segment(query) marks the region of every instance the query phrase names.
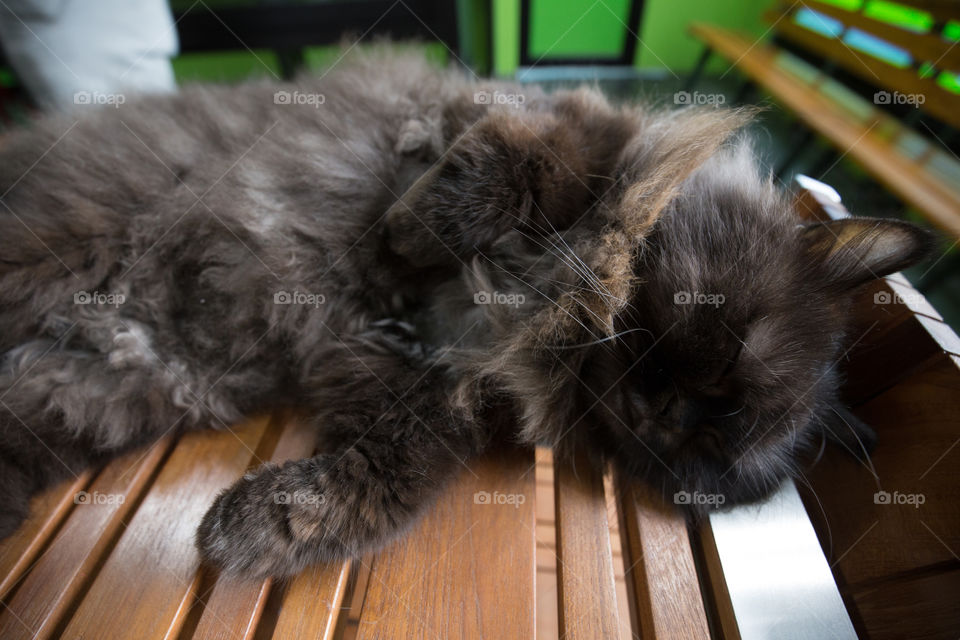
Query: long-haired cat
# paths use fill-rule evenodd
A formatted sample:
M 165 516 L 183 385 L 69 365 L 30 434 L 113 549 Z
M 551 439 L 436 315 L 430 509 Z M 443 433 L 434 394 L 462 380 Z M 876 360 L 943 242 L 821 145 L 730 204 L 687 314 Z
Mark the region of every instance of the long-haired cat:
M 729 141 L 746 116 L 727 110 L 657 112 L 640 106 L 613 108 L 593 89 L 546 94 L 527 86 L 471 83 L 455 72 L 438 72 L 414 57 L 389 50 L 348 61 L 326 75 L 292 84 L 186 88 L 178 96 L 145 98 L 40 121 L 0 141 L 0 480 L 8 493 L 0 514 L 0 534 L 11 533 L 26 514 L 28 496 L 41 486 L 172 431 L 226 426 L 246 414 L 286 402 L 313 417 L 322 447 L 319 456 L 250 472 L 219 496 L 199 527 L 197 542 L 204 559 L 229 571 L 258 575 L 291 573 L 312 562 L 363 554 L 406 530 L 462 465 L 497 439 L 551 445 L 562 455 L 579 448 L 665 490 L 723 492 L 729 504 L 759 499 L 790 473 L 801 447 L 822 432 L 867 431 L 838 404 L 835 359 L 841 354 L 847 302 L 854 287 L 916 261 L 928 245 L 925 233 L 905 223 L 860 219 L 820 225 L 801 225 L 780 193 L 759 175 L 750 147 Z M 277 501 L 280 493 L 322 496 L 319 500 Z

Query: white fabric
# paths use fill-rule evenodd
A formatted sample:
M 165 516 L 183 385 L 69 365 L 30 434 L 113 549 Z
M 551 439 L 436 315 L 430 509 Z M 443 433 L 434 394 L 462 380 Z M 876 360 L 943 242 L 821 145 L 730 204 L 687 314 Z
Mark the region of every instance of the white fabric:
M 175 85 L 170 59 L 177 52 L 178 44 L 171 12 L 166 0 L 0 0 L 0 44 L 19 78 L 41 106 L 48 109 L 67 108 L 88 102 L 124 100 L 127 93 L 172 91 Z

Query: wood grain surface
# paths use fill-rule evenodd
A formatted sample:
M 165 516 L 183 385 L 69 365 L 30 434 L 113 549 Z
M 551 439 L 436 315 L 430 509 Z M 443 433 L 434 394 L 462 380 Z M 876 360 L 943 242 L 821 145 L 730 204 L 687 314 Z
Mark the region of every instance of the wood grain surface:
M 555 485 L 558 600 L 558 616 L 560 635 L 570 640 L 617 637 L 619 623 L 614 571 L 602 471 L 590 467 L 585 458 L 558 464 L 555 468 L 556 480 Z
M 535 569 L 534 458 L 532 450 L 500 450 L 470 463 L 423 521 L 411 533 L 380 553 L 374 560 L 357 636 L 361 640 L 405 638 L 478 639 L 533 638 L 535 625 Z

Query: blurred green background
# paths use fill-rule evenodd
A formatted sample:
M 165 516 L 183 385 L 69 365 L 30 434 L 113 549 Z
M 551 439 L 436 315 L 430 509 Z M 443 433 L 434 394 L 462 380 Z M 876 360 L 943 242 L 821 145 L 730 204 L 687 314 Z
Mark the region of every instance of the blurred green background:
M 705 21 L 738 29 L 759 38 L 769 29 L 761 16 L 774 0 L 645 0 L 638 24 L 628 24 L 629 0 L 530 0 L 529 52 L 543 65 L 569 57 L 613 56 L 622 48 L 630 30 L 641 38 L 634 60 L 634 66 L 641 71 L 671 71 L 678 74 L 686 73 L 694 66 L 703 47 L 685 31 L 692 21 Z M 460 18 L 459 33 L 463 47 L 476 59 L 490 58 L 493 75 L 510 76 L 518 69 L 520 58 L 521 0 L 455 0 Z M 280 72 L 276 53 L 269 50 L 237 51 L 180 55 L 173 63 L 179 80 L 199 79 L 233 81 L 252 75 Z M 336 58 L 336 47 L 309 47 L 304 54 L 310 68 L 322 68 Z M 211 9 L 242 6 L 258 6 L 258 0 L 204 0 Z M 175 0 L 171 3 L 175 11 L 187 11 L 197 3 L 193 0 Z M 432 53 L 442 59 L 447 52 L 442 44 L 431 44 Z M 707 71 L 726 69 L 724 63 L 717 58 Z

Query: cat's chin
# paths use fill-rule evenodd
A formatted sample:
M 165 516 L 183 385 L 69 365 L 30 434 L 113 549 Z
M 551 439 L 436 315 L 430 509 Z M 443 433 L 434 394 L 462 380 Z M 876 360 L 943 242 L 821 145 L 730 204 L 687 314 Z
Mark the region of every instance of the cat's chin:
M 674 457 L 687 458 L 694 460 L 701 460 L 707 463 L 715 461 L 729 468 L 731 464 L 730 456 L 725 453 L 722 434 L 714 427 L 705 427 L 698 429 L 686 437 L 679 446 Z

